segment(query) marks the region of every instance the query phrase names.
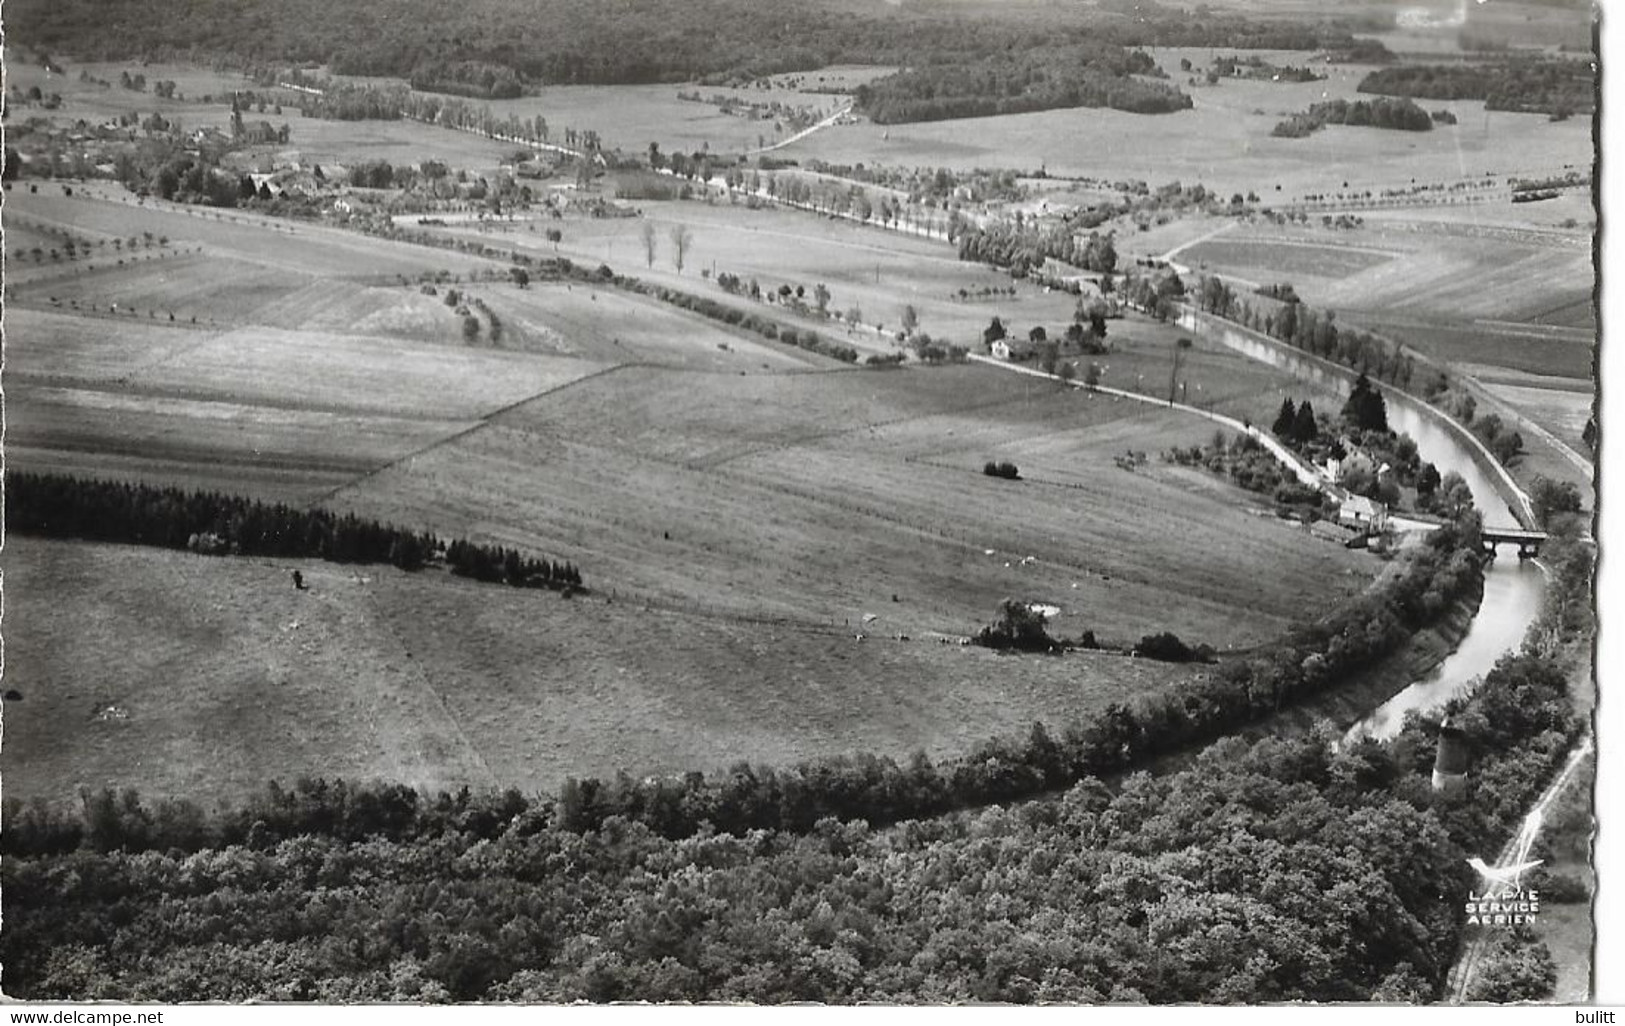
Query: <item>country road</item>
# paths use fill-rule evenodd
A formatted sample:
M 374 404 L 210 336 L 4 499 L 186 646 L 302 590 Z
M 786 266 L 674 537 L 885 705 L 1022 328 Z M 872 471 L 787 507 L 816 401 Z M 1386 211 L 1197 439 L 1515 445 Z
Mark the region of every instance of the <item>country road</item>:
M 765 147 L 747 150 L 747 154 L 758 154 L 771 152 L 799 141 L 824 128 L 831 126 L 852 110 L 852 102 L 847 104 L 813 125 L 790 136 L 785 139 Z
M 1573 779 L 1580 764 L 1593 747 L 1593 740 L 1589 732 L 1580 739 L 1560 772 L 1542 793 L 1523 820 L 1518 834 L 1508 840 L 1499 853 L 1495 864 L 1502 867 L 1524 859 L 1543 829 L 1545 813 Z M 1489 930 L 1482 929 L 1468 943 L 1447 977 L 1447 985 L 1450 993 L 1449 1004 L 1465 1003 L 1493 933 Z
M 1283 445 L 1258 428 L 1231 417 L 1189 405 L 1102 385 L 1087 386 L 1038 369 L 1013 364 L 992 357 L 968 353 L 968 360 L 1018 373 L 1037 377 L 1102 394 L 1192 414 L 1222 425 L 1253 438 L 1291 469 L 1300 482 L 1310 487 L 1322 488 L 1326 483 L 1319 474 Z

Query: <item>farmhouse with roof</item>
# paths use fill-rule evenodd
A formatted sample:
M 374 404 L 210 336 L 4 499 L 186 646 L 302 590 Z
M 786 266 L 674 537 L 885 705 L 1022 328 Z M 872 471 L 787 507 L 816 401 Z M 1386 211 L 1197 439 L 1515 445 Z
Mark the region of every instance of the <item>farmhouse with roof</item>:
M 1387 508 L 1385 504 L 1357 495 L 1350 494 L 1339 504 L 1338 517 L 1339 525 L 1381 531 L 1387 527 Z
M 990 347 L 990 351 L 995 358 L 1007 361 L 1016 361 L 1028 359 L 1034 354 L 1036 348 L 1034 343 L 1028 340 L 1011 337 L 1006 337 L 993 342 Z

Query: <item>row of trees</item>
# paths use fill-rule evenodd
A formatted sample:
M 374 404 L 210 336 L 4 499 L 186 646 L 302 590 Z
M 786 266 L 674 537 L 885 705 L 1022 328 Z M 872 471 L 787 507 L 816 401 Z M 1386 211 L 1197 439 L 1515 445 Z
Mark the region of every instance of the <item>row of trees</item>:
M 28 534 L 256 556 L 317 558 L 342 563 L 387 563 L 413 571 L 441 558 L 456 573 L 523 586 L 582 587 L 581 574 L 572 564 L 523 556 L 517 551 L 456 540 L 447 545 L 431 533 L 409 531 L 368 519 L 316 509 L 303 509 L 210 492 L 14 471 L 6 476 L 5 519 L 8 530 Z
M 1217 276 L 1203 275 L 1192 295 L 1198 309 L 1244 325 L 1297 348 L 1359 371 L 1375 380 L 1385 381 L 1402 388 L 1410 387 L 1415 371 L 1415 358 L 1401 347 L 1358 329 L 1339 328 L 1333 311 L 1317 311 L 1300 302 L 1278 302 L 1262 296 L 1256 299 L 1241 298 Z

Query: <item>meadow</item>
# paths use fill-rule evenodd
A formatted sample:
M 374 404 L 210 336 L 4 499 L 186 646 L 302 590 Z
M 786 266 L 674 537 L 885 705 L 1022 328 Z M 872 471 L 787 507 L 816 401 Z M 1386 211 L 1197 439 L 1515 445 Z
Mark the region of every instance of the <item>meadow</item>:
M 873 613 L 884 629 L 958 636 L 972 632 L 1006 596 L 1060 604 L 1057 630 L 1132 640 L 1157 625 L 1223 646 L 1268 638 L 1310 609 L 1328 608 L 1343 591 L 1323 588 L 1328 578 L 1356 587 L 1373 568 L 1366 558 L 1316 541 L 1282 521 L 1254 514 L 1241 491 L 1193 486 L 1180 475 L 1120 470 L 1112 459 L 1124 450 L 1203 441 L 1211 432 L 1187 416 L 1057 388 L 974 365 L 934 370 L 727 377 L 653 368 L 622 368 L 507 410 L 485 426 L 411 457 L 336 493 L 331 501 L 366 515 L 521 546 L 545 545 L 595 572 L 621 598 L 667 607 L 699 606 L 725 613 L 852 627 Z M 1265 560 L 1283 569 L 1243 610 L 1231 601 L 1233 580 Z M 1003 482 L 980 473 L 987 459 L 1008 459 L 1027 469 L 1022 482 Z M 1165 542 L 1145 547 L 1146 531 Z
M 783 304 L 767 305 L 727 293 L 715 284 L 715 275 L 729 272 L 770 292 L 784 285 L 804 288 L 806 304 L 813 306 L 815 285 L 824 283 L 830 291 L 828 310 L 838 315 L 858 307 L 863 325 L 899 331 L 905 306 L 916 307 L 919 328 L 937 338 L 964 344 L 979 340 L 992 317 L 999 316 L 1014 333 L 1039 324 L 1058 332 L 1072 321 L 1075 297 L 1011 278 L 1008 273 L 960 260 L 944 243 L 794 211 L 747 209 L 744 205 L 693 201 L 646 201 L 635 203 L 643 217 L 618 219 L 565 218 L 558 253 L 588 267 L 606 263 L 617 272 L 706 297 L 800 326 L 813 327 L 848 342 L 844 327 L 828 319 L 799 317 Z M 551 256 L 556 248 L 524 230 L 484 234 L 472 229 L 436 229 Z M 681 274 L 675 268 L 671 232 L 679 225 L 688 229 L 691 238 Z M 960 299 L 957 291 L 1014 287 L 1015 295 Z M 890 349 L 890 340 L 861 332 L 849 340 L 860 347 Z M 649 264 L 641 235 L 645 222 L 654 226 L 655 257 Z
M 1009 597 L 1058 607 L 1051 630 L 1123 646 L 1162 629 L 1225 650 L 1259 644 L 1363 591 L 1382 565 L 1275 517 L 1267 501 L 1215 476 L 1161 462 L 1160 450 L 1210 441 L 1209 421 L 980 366 L 872 370 L 844 367 L 641 296 L 581 282 L 453 282 L 476 303 L 481 330 L 469 340 L 454 309 L 409 281 L 437 272 L 465 279 L 504 263 L 241 212 L 204 212 L 122 196 L 114 186 L 8 194 L 33 228 L 168 240 L 122 265 L 100 254 L 12 282 L 8 438 L 15 467 L 208 487 L 302 503 L 566 558 L 584 569 L 594 593 L 575 601 L 477 586 L 445 575 L 201 557 L 26 540 L 14 552 L 14 586 L 62 577 L 68 609 L 95 609 L 84 644 L 66 646 L 57 623 L 17 619 L 9 655 L 27 698 L 7 714 L 40 717 L 15 753 L 20 793 L 70 794 L 79 784 L 123 780 L 152 793 L 243 794 L 271 775 L 323 772 L 439 786 L 507 784 L 550 789 L 568 774 L 719 769 L 743 757 L 778 763 L 841 751 L 953 754 L 987 734 L 1067 719 L 1189 672 L 1103 653 L 1016 660 L 961 646 Z M 1057 337 L 1072 320 L 1076 299 L 957 258 L 946 244 L 800 213 L 691 201 L 638 203 L 644 218 L 446 225 L 436 232 L 629 274 L 889 353 L 906 305 L 936 339 L 975 347 L 994 316 L 1017 338 L 1040 326 Z M 1194 256 L 1332 285 L 1374 274 L 1455 230 L 1388 229 L 1348 237 L 1294 230 L 1245 227 L 1199 241 L 1216 226 L 1196 218 L 1142 234 L 1124 252 L 1191 243 Z M 1175 385 L 1184 401 L 1266 424 L 1285 396 L 1331 401 L 1200 338 L 1183 354 Z M 1108 322 L 1108 354 L 1090 358 L 1105 384 L 1165 396 L 1181 331 L 1135 314 Z M 774 289 L 827 285 L 830 311 L 860 310 L 860 328 L 727 294 L 714 281 L 724 271 Z M 140 627 L 114 607 L 164 610 L 165 634 L 113 683 L 97 668 Z M 983 475 L 988 460 L 1017 463 L 1019 482 Z M 671 231 L 692 233 L 681 272 L 675 265 Z M 80 731 L 96 740 L 78 755 L 59 740 Z M 296 566 L 313 585 L 308 595 L 285 586 Z M 640 238 L 645 222 L 656 232 L 652 266 Z M 210 653 L 193 668 L 178 654 L 200 646 Z M 1150 456 L 1132 471 L 1117 462 L 1126 451 Z M 93 582 L 112 575 L 120 584 L 97 599 Z M 427 128 L 454 145 L 475 137 Z
M 1193 100 L 1193 109 L 1162 115 L 1139 115 L 1103 109 L 1079 109 L 929 123 L 882 126 L 866 123 L 832 126 L 782 149 L 778 156 L 843 164 L 882 164 L 955 168 L 1008 167 L 1109 180 L 1143 180 L 1155 186 L 1172 181 L 1201 184 L 1224 195 L 1254 191 L 1268 203 L 1286 203 L 1348 181 L 1349 188 L 1374 190 L 1479 176 L 1536 175 L 1590 162 L 1590 123 L 1580 118 L 1554 124 L 1543 115 L 1485 111 L 1483 102 L 1430 102 L 1429 109 L 1448 108 L 1460 121 L 1422 134 L 1334 125 L 1302 139 L 1275 138 L 1270 133 L 1276 122 L 1327 99 L 1360 97 L 1355 88 L 1371 66 L 1328 65 L 1328 80 L 1303 83 L 1224 79 L 1215 85 L 1190 85 L 1179 69 L 1180 58 L 1192 59 L 1193 69 L 1205 73 L 1220 50 L 1153 48 L 1147 50 Z M 1302 65 L 1305 55 L 1260 51 L 1265 60 Z M 1328 182 L 1327 168 L 1337 168 L 1338 182 Z
M 390 781 L 425 788 L 513 786 L 527 792 L 555 790 L 566 776 L 718 772 L 741 760 L 779 765 L 837 753 L 956 755 L 992 733 L 1023 731 L 1034 720 L 1058 723 L 1183 678 L 1189 668 L 1100 653 L 1020 660 L 975 648 L 892 640 L 786 625 L 771 626 L 479 585 L 429 570 L 412 576 L 388 567 L 353 571 L 330 564 L 207 557 L 142 548 L 12 537 L 7 546 L 7 585 L 17 594 L 52 593 L 52 602 L 17 602 L 8 610 L 7 683 L 24 697 L 7 703 L 4 766 L 9 796 L 73 800 L 79 787 L 135 787 L 145 796 L 183 795 L 207 807 L 307 775 Z M 309 590 L 296 592 L 287 579 L 301 569 Z

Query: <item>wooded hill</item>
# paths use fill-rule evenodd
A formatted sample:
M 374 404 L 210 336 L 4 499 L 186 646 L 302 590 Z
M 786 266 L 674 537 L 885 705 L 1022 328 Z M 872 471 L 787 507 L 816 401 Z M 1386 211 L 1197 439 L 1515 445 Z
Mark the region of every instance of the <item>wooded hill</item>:
M 746 78 L 842 63 L 913 65 L 974 62 L 1000 53 L 1082 45 L 1121 47 L 1161 45 L 1304 50 L 1351 47 L 1355 40 L 1343 23 L 1264 21 L 1162 8 L 1082 11 L 1038 5 L 1012 5 L 1007 14 L 962 13 L 951 5 L 856 6 L 836 0 L 624 0 L 475 0 L 449 5 L 433 0 L 280 0 L 275 5 L 256 0 L 13 0 L 6 7 L 8 36 L 36 49 L 98 59 L 225 58 L 244 68 L 294 63 L 329 63 L 334 73 L 407 77 L 422 87 L 485 95 L 511 95 L 515 76 L 521 84 L 670 82 Z

